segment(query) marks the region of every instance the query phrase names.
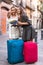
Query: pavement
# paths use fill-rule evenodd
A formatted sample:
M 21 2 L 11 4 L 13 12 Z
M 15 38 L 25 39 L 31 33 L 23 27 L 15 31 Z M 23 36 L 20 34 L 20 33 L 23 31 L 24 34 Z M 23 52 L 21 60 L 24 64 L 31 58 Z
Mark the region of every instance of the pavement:
M 38 36 L 37 40 L 38 50 L 38 61 L 34 63 L 30 64 L 27 64 L 24 62 L 16 64 L 9 64 L 7 60 L 7 46 L 8 34 L 2 35 L 0 35 L 0 65 L 43 65 L 43 40 L 41 40 L 41 30 L 38 30 L 38 34 L 37 38 Z

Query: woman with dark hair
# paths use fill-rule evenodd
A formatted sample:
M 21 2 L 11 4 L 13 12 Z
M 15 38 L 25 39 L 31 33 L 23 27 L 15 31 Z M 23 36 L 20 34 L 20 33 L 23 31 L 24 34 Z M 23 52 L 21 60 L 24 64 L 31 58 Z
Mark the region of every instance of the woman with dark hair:
M 30 21 L 27 15 L 23 9 L 24 8 L 20 8 L 20 18 L 18 24 L 22 26 L 23 27 L 23 31 L 22 38 L 24 41 L 29 41 L 34 39 L 35 37 L 35 31 L 33 27 L 32 28 L 31 19 Z

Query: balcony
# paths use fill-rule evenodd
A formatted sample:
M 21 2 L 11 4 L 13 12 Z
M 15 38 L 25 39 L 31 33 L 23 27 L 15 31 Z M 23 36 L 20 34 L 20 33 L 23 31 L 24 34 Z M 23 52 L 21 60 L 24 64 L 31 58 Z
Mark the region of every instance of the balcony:
M 43 7 L 40 5 L 38 5 L 37 8 L 37 10 L 41 12 L 42 14 L 43 12 Z
M 31 3 L 33 2 L 28 1 L 30 0 L 27 0 L 27 7 L 31 10 L 35 11 L 35 8 L 33 4 Z

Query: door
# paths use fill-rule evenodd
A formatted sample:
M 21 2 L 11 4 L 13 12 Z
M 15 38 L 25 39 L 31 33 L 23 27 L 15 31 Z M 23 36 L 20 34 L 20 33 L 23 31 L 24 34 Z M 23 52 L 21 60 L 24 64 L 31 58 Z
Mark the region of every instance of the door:
M 2 17 L 1 26 L 2 34 L 5 34 L 6 32 L 6 18 L 7 14 L 6 10 L 2 10 Z

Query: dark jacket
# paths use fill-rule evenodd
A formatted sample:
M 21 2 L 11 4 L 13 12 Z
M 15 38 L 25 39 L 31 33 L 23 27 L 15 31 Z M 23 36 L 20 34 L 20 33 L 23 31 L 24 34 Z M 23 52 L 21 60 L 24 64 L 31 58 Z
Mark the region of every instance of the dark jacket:
M 28 17 L 28 16 L 23 14 L 21 17 L 21 21 L 24 22 L 28 22 L 30 24 L 28 25 L 23 25 L 22 28 L 23 26 L 23 30 L 22 39 L 25 41 L 29 41 L 33 39 L 34 37 L 35 39 L 35 29 L 32 27 L 31 22 Z

